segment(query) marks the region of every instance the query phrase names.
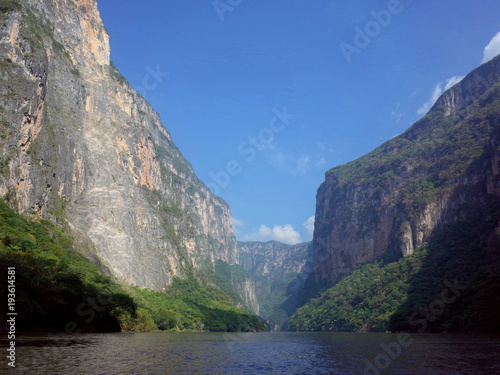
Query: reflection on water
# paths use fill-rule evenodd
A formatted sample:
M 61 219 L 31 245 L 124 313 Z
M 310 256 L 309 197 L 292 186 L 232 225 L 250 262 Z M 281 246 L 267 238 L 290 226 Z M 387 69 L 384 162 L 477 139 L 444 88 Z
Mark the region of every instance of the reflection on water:
M 138 334 L 110 334 L 67 336 L 31 336 L 20 338 L 17 342 L 17 371 L 10 372 L 5 360 L 0 365 L 1 373 L 40 374 L 104 374 L 285 374 L 423 374 L 427 375 L 500 374 L 500 336 L 430 335 L 413 335 L 409 337 L 387 334 L 317 333 L 142 333 Z

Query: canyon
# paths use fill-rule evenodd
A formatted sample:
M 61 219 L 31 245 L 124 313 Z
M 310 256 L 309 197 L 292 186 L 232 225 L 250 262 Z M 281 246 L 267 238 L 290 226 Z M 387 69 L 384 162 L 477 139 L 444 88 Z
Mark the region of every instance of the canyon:
M 237 242 L 233 232 L 230 206 L 215 194 L 241 171 L 239 162 L 231 162 L 206 185 L 196 176 L 191 165 L 174 143 L 158 114 L 138 92 L 134 91 L 110 60 L 109 36 L 100 17 L 96 0 L 4 0 L 0 15 L 0 197 L 17 212 L 39 222 L 49 221 L 70 234 L 76 250 L 120 285 L 164 292 L 178 280 L 195 280 L 203 285 L 222 289 L 233 297 L 232 303 L 262 317 L 272 329 L 279 330 L 296 310 L 320 291 L 338 284 L 362 266 L 381 259 L 409 259 L 451 226 L 466 223 L 478 233 L 474 239 L 490 258 L 497 253 L 500 232 L 500 56 L 478 67 L 442 95 L 427 114 L 402 134 L 391 139 L 363 157 L 328 170 L 317 194 L 314 236 L 312 242 L 290 246 L 277 242 Z M 279 132 L 296 116 L 276 108 L 268 132 Z M 250 139 L 237 148 L 251 162 L 259 149 Z M 444 248 L 452 242 L 439 241 Z

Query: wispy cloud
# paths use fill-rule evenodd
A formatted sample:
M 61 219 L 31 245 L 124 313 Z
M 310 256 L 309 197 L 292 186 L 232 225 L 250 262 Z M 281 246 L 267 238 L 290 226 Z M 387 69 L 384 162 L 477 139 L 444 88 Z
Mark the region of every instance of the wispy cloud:
M 450 78 L 445 82 L 444 92 L 450 88 L 461 81 L 464 77 L 465 76 L 454 76 Z
M 311 157 L 308 155 L 302 155 L 297 159 L 294 171 L 297 174 L 305 174 L 309 168 L 311 164 Z
M 417 111 L 417 114 L 422 116 L 426 114 L 442 94 L 442 93 L 461 81 L 465 76 L 454 76 L 447 79 L 444 83 L 444 87 L 442 81 L 435 85 L 434 89 L 431 96 L 428 101 L 421 106 Z
M 391 108 L 391 116 L 392 118 L 395 123 L 399 123 L 406 115 L 406 112 L 400 108 L 402 104 L 398 103 L 392 110 Z
M 303 226 L 305 229 L 310 238 L 312 238 L 314 231 L 315 216 L 310 216 L 303 224 Z
M 496 56 L 500 54 L 500 32 L 498 32 L 491 40 L 488 45 L 484 48 L 483 57 L 481 64 L 486 62 L 490 60 Z
M 242 238 L 243 241 L 268 241 L 273 240 L 281 242 L 286 244 L 293 245 L 302 242 L 300 234 L 294 229 L 292 225 L 288 224 L 282 225 L 276 225 L 271 228 L 263 224 L 262 224 L 256 232 L 247 235 Z
M 435 85 L 435 86 L 432 94 L 428 101 L 421 106 L 417 111 L 418 116 L 419 115 L 425 115 L 430 109 L 437 100 L 442 93 L 442 83 L 439 83 Z
M 232 217 L 232 221 L 233 231 L 236 236 L 237 236 L 242 233 L 242 230 L 240 228 L 244 226 L 245 224 L 243 220 L 238 219 L 234 217 Z

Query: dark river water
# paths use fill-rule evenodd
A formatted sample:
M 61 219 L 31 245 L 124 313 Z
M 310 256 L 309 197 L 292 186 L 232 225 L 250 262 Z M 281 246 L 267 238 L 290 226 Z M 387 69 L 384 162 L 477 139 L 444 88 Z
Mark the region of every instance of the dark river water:
M 262 374 L 420 374 L 425 375 L 500 374 L 500 336 L 458 335 L 416 335 L 329 333 L 131 333 L 68 336 L 27 336 L 16 339 L 16 368 L 11 372 L 4 354 L 0 373 L 36 374 L 40 375 L 63 374 L 104 374 Z M 1 347 L 5 354 L 5 341 Z

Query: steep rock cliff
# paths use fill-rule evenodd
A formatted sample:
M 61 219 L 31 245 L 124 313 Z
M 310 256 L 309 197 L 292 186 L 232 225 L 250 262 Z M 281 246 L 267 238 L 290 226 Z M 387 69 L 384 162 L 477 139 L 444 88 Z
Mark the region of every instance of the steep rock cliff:
M 436 229 L 459 220 L 491 220 L 500 202 L 500 151 L 499 147 L 500 121 L 500 58 L 498 57 L 472 71 L 459 83 L 444 93 L 425 117 L 420 120 L 403 134 L 390 140 L 370 153 L 348 164 L 336 167 L 328 171 L 324 182 L 318 190 L 313 248 L 313 270 L 311 278 L 316 283 L 331 284 L 348 274 L 357 265 L 370 261 L 387 252 L 400 253 L 405 256 L 411 253 L 426 241 Z M 487 243 L 499 233 L 500 228 L 497 224 L 495 231 L 481 235 Z
M 281 325 L 285 322 L 291 313 L 284 304 L 288 297 L 296 291 L 302 283 L 296 281 L 303 271 L 308 259 L 310 243 L 303 243 L 295 245 L 289 245 L 274 241 L 267 242 L 238 242 L 240 260 L 240 264 L 253 278 L 260 315 L 269 323 L 274 330 L 279 330 Z
M 240 265 L 253 275 L 275 278 L 282 277 L 291 274 L 297 274 L 301 272 L 306 262 L 308 248 L 311 243 L 302 243 L 295 245 L 289 245 L 276 241 L 270 241 L 266 242 L 238 242 Z
M 224 201 L 213 195 L 195 175 L 191 167 L 174 144 L 169 133 L 163 126 L 158 115 L 143 98 L 132 89 L 110 61 L 109 38 L 100 17 L 95 0 L 5 0 L 0 13 L 0 195 L 20 213 L 30 212 L 34 215 L 60 222 L 70 228 L 81 251 L 108 273 L 121 282 L 159 290 L 170 284 L 174 276 L 203 278 L 218 260 L 231 264 L 238 263 L 238 252 L 231 226 L 229 207 Z M 255 292 L 247 284 L 243 294 L 250 296 Z

